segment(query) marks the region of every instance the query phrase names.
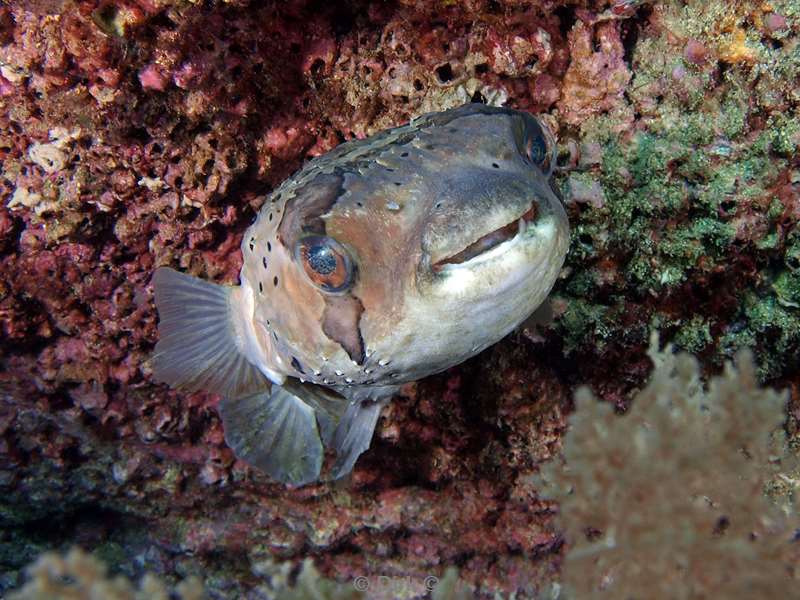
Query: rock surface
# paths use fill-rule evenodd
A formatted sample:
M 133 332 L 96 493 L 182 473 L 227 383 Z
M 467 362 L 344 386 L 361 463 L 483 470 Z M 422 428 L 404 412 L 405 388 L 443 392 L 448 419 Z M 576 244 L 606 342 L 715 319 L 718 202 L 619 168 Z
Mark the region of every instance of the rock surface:
M 530 476 L 560 449 L 575 386 L 587 383 L 601 399 L 624 410 L 652 367 L 644 354 L 650 329 L 698 356 L 708 373 L 744 346 L 754 349 L 760 379 L 792 388 L 788 431 L 796 431 L 800 321 L 800 87 L 800 10 L 793 0 L 765 3 L 524 0 L 408 0 L 380 3 L 129 0 L 21 0 L 0 5 L 0 573 L 0 593 L 21 583 L 19 570 L 41 551 L 80 544 L 131 577 L 148 570 L 173 579 L 200 574 L 211 595 L 269 597 L 262 585 L 280 564 L 311 557 L 322 574 L 346 583 L 359 576 L 427 578 L 455 565 L 480 596 L 536 597 L 556 580 L 563 545 L 550 502 L 540 499 Z M 150 278 L 155 266 L 168 265 L 221 282 L 235 282 L 240 264 L 239 242 L 268 191 L 313 155 L 431 110 L 448 109 L 471 99 L 543 113 L 559 140 L 561 167 L 554 184 L 561 189 L 573 227 L 572 249 L 554 296 L 554 323 L 524 330 L 447 373 L 407 386 L 382 417 L 373 446 L 361 459 L 349 484 L 287 490 L 237 462 L 225 446 L 212 395 L 181 396 L 151 381 L 147 361 L 157 336 Z

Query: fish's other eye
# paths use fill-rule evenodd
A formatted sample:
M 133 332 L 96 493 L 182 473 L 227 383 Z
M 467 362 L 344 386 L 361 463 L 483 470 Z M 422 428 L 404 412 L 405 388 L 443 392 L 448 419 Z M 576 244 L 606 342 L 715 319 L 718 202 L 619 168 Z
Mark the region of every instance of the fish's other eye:
M 346 249 L 334 239 L 323 236 L 306 236 L 298 241 L 295 248 L 296 259 L 301 263 L 305 273 L 312 283 L 323 291 L 332 293 L 344 291 L 352 285 L 354 272 L 353 263 Z
M 552 135 L 547 127 L 542 124 L 538 119 L 530 118 L 526 123 L 524 141 L 524 151 L 528 159 L 534 164 L 539 167 L 546 176 L 551 175 L 555 165 L 555 159 L 556 145 Z

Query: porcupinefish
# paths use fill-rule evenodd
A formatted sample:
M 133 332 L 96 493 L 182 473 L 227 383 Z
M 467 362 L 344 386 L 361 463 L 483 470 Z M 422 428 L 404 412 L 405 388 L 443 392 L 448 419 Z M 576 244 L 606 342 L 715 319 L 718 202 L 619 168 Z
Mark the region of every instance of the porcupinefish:
M 406 125 L 342 145 L 308 163 L 270 194 L 242 242 L 243 265 L 238 286 L 216 285 L 162 266 L 153 275 L 160 336 L 152 362 L 155 378 L 185 391 L 207 390 L 221 395 L 220 412 L 227 442 L 239 458 L 286 484 L 300 485 L 319 480 L 326 447 L 337 454 L 329 473 L 333 480 L 346 475 L 370 443 L 381 409 L 403 384 L 449 368 L 482 351 L 511 332 L 545 300 L 564 262 L 570 232 L 565 211 L 548 183 L 554 166 L 554 143 L 546 127 L 532 115 L 512 109 L 470 104 L 452 110 L 424 115 Z

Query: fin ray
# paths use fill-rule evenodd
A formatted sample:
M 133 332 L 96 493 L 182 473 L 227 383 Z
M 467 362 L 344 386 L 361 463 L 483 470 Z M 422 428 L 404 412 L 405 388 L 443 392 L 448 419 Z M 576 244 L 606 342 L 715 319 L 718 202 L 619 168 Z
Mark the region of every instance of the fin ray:
M 220 412 L 223 422 L 226 442 L 234 451 L 239 458 L 284 483 L 302 485 L 318 480 L 323 460 L 323 450 L 314 409 L 299 398 L 278 385 L 273 385 L 271 393 L 261 392 L 236 399 L 224 399 L 220 404 Z
M 232 287 L 213 284 L 162 266 L 154 274 L 153 281 L 159 317 L 159 339 L 152 360 L 153 373 L 156 379 L 186 391 L 204 390 L 232 397 L 255 393 L 266 388 L 266 378 L 240 351 L 237 343 L 230 298 Z
M 356 461 L 361 454 L 369 448 L 375 427 L 382 409 L 386 401 L 365 400 L 352 402 L 347 408 L 334 434 L 333 445 L 337 453 L 336 461 L 331 471 L 333 479 L 338 479 L 351 472 Z

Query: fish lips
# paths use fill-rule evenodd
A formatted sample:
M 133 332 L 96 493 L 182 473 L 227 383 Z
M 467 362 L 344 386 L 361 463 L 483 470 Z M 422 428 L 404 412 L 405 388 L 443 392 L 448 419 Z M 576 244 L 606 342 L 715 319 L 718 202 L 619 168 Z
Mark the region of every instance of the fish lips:
M 420 279 L 433 286 L 446 281 L 452 283 L 453 277 L 464 279 L 466 274 L 479 277 L 484 275 L 496 284 L 504 283 L 501 279 L 514 279 L 514 271 L 525 271 L 525 257 L 531 260 L 547 258 L 552 255 L 553 259 L 562 262 L 567 249 L 569 236 L 569 225 L 563 206 L 550 187 L 549 183 L 541 181 L 534 186 L 529 203 L 504 225 L 489 231 L 470 241 L 460 250 L 437 256 L 425 253 L 419 271 Z

